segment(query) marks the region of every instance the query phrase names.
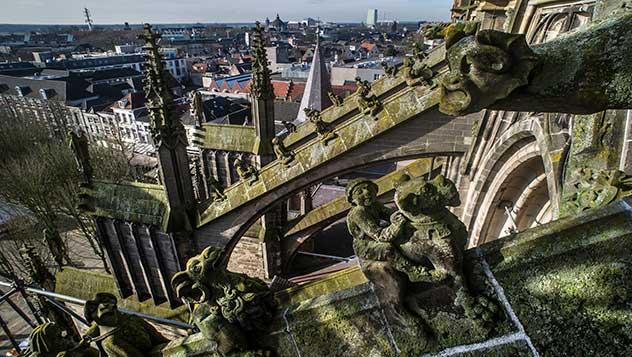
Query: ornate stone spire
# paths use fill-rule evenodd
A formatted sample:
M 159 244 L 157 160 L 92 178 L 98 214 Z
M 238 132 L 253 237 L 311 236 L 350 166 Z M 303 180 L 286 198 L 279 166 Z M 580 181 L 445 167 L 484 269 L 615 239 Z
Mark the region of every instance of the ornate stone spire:
M 255 145 L 254 151 L 259 169 L 264 166 L 275 158 L 272 144 L 272 140 L 275 136 L 274 119 L 275 115 L 274 110 L 274 92 L 271 80 L 271 76 L 266 53 L 265 40 L 263 33 L 263 28 L 258 21 L 254 33 L 254 42 L 253 46 L 254 58 L 251 86 L 252 104 L 252 117 L 257 135 Z
M 146 62 L 144 77 L 144 87 L 146 99 L 146 105 L 151 119 L 152 135 L 156 147 L 159 164 L 161 180 L 167 195 L 170 211 L 169 223 L 167 229 L 169 233 L 191 232 L 194 228 L 196 203 L 188 156 L 186 151 L 187 143 L 185 128 L 176 114 L 174 100 L 166 80 L 161 56 L 157 42 L 160 36 L 152 31 L 151 25 L 145 23 L 144 32 L 140 38 L 145 40 Z M 187 235 L 181 236 L 176 234 L 175 239 L 179 255 L 185 262 L 191 252 L 192 246 Z
M 191 113 L 196 120 L 197 126 L 201 127 L 206 121 L 203 105 L 202 95 L 197 91 L 192 92 L 191 105 Z
M 263 34 L 264 30 L 260 23 L 258 21 L 254 30 L 253 48 L 254 52 L 254 60 L 252 68 L 252 77 L 251 92 L 253 96 L 258 99 L 263 99 L 274 98 L 273 88 L 270 79 L 270 70 L 268 66 L 268 61 L 265 46 L 265 39 Z
M 150 114 L 153 140 L 156 146 L 160 146 L 163 140 L 167 141 L 169 146 L 174 146 L 176 141 L 182 141 L 187 145 L 185 128 L 175 114 L 175 106 L 169 86 L 165 79 L 162 59 L 157 42 L 161 36 L 153 32 L 151 25 L 145 23 L 143 35 L 138 36 L 145 41 L 144 49 L 146 58 L 146 65 L 143 82 L 146 99 L 146 106 Z

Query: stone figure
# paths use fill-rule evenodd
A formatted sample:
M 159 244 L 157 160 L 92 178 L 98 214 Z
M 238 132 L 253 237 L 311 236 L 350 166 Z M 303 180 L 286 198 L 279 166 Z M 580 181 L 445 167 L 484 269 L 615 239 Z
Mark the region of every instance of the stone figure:
M 274 306 L 271 293 L 265 284 L 260 280 L 241 274 L 229 272 L 222 266 L 223 251 L 218 248 L 208 247 L 200 254 L 190 259 L 187 263 L 186 270 L 175 274 L 172 279 L 171 283 L 176 293 L 187 305 L 191 313 L 191 322 L 198 327 L 204 336 L 218 343 L 218 351 L 223 355 L 247 355 L 247 353 L 260 353 L 258 355 L 266 355 L 257 342 L 260 336 L 266 330 L 271 319 Z
M 29 337 L 29 347 L 19 355 L 25 357 L 99 357 L 98 350 L 91 348 L 85 340 L 77 344 L 68 337 L 64 335 L 64 330 L 52 322 L 48 322 L 34 328 Z
M 382 104 L 379 100 L 376 95 L 371 92 L 371 86 L 368 81 L 363 81 L 358 77 L 355 79 L 358 86 L 357 92 L 356 90 L 358 108 L 362 114 L 371 116 L 376 120 L 378 119 L 377 115 L 382 109 Z
M 286 148 L 284 144 L 282 139 L 278 137 L 272 138 L 273 149 L 277 159 L 281 161 L 286 166 L 293 161 L 295 156 L 293 152 Z
M 296 126 L 294 123 L 287 121 L 281 121 L 288 133 L 295 133 L 296 131 Z
M 442 80 L 441 88 L 440 111 L 450 115 L 461 115 L 467 112 L 476 112 L 485 108 L 499 100 L 505 98 L 516 89 L 529 84 L 529 76 L 539 62 L 538 58 L 527 44 L 524 35 L 516 34 L 511 34 L 490 30 L 481 30 L 473 36 L 468 36 L 466 32 L 454 29 L 451 43 L 446 43 L 448 60 L 450 71 Z M 451 34 L 449 30 L 455 27 L 447 27 L 446 37 Z M 462 64 L 467 63 L 467 67 Z
M 344 100 L 341 96 L 338 95 L 333 92 L 328 92 L 328 95 L 334 106 L 339 107 L 343 106 Z
M 403 67 L 405 70 L 405 76 L 408 85 L 413 86 L 420 84 L 422 84 L 430 86 L 434 86 L 434 82 L 432 80 L 434 76 L 434 72 L 426 63 L 414 60 L 413 58 L 407 57 L 404 61 Z
M 224 188 L 222 184 L 211 174 L 207 176 L 207 185 L 209 193 L 210 196 L 213 201 L 220 201 L 226 199 L 226 196 L 224 192 Z
M 409 223 L 411 229 L 409 237 L 398 246 L 402 254 L 416 265 L 421 264 L 426 259 L 431 263 L 432 267 L 428 274 L 416 275 L 417 281 L 436 282 L 451 278 L 456 289 L 458 298 L 464 299 L 468 293 L 464 282 L 462 266 L 463 255 L 467 242 L 467 231 L 465 225 L 446 207 L 455 207 L 461 204 L 458 192 L 453 182 L 440 175 L 428 182 L 423 176 L 412 179 L 404 175 L 395 189 L 395 202 L 400 213 L 405 216 Z
M 87 330 L 84 337 L 87 341 L 99 344 L 107 356 L 118 357 L 146 356 L 149 351 L 169 341 L 163 336 L 150 324 L 139 317 L 122 313 L 117 309 L 117 299 L 114 295 L 107 293 L 97 293 L 94 299 L 86 302 L 84 308 L 84 317 L 91 325 Z
M 315 126 L 315 130 L 317 134 L 321 139 L 326 146 L 330 140 L 337 138 L 337 134 L 333 132 L 333 131 L 330 125 L 322 120 L 321 112 L 310 108 L 305 108 L 304 111 L 309 121 Z
M 386 75 L 390 77 L 396 77 L 398 72 L 398 67 L 396 66 L 390 66 L 387 61 L 382 61 L 381 64 L 384 70 Z
M 234 162 L 238 176 L 243 180 L 245 180 L 250 185 L 254 184 L 259 178 L 259 174 L 258 170 L 248 163 L 240 158 L 237 158 Z
M 392 211 L 376 200 L 377 186 L 369 180 L 358 179 L 349 183 L 346 190 L 346 196 L 353 206 L 347 218 L 348 227 L 353 239 L 354 250 L 360 259 L 369 279 L 379 284 L 389 286 L 384 281 L 400 279 L 396 273 L 383 273 L 391 269 L 406 276 L 406 281 L 397 283 L 392 289 L 399 290 L 400 302 L 406 303 L 409 308 L 420 316 L 425 315 L 424 308 L 408 302 L 415 300 L 414 294 L 405 293 L 410 286 L 421 284 L 428 287 L 439 284 L 449 287 L 454 293 L 454 304 L 463 308 L 467 316 L 484 315 L 485 320 L 491 319 L 491 314 L 476 307 L 479 303 L 490 305 L 484 297 L 473 298 L 466 284 L 463 268 L 464 252 L 467 240 L 467 231 L 465 225 L 446 207 L 454 207 L 460 205 L 460 198 L 456 187 L 453 182 L 440 175 L 430 181 L 423 177 L 414 178 L 404 175 L 395 186 L 394 201 L 398 210 Z

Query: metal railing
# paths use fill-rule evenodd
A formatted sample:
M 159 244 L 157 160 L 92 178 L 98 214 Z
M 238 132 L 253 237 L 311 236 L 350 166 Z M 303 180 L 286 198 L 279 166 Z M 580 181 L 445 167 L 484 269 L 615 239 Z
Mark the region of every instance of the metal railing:
M 15 280 L 10 282 L 0 281 L 0 287 L 8 287 L 10 290 L 6 293 L 0 288 L 0 304 L 7 303 L 31 328 L 35 328 L 38 324 L 42 324 L 45 320 L 41 313 L 28 299 L 29 294 L 41 296 L 54 307 L 71 316 L 85 326 L 89 326 L 89 323 L 81 316 L 74 311 L 63 304 L 59 301 L 80 305 L 85 305 L 86 301 L 78 298 L 52 292 L 36 287 L 25 285 L 21 280 Z M 196 328 L 193 325 L 179 321 L 153 316 L 118 307 L 119 311 L 126 314 L 133 315 L 160 325 L 175 327 L 187 330 Z M 19 343 L 9 328 L 5 320 L 0 315 L 0 326 L 17 352 L 21 352 Z M 9 298 L 15 294 L 20 294 L 36 321 L 36 323 L 14 302 Z

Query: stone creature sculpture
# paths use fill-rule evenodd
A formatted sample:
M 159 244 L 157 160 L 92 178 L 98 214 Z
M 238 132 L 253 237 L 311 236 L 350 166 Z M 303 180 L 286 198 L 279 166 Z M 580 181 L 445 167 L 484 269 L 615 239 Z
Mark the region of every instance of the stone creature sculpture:
M 362 114 L 371 116 L 376 120 L 378 119 L 377 115 L 382 109 L 382 104 L 375 94 L 371 93 L 371 86 L 368 81 L 363 81 L 358 76 L 355 80 L 358 87 L 357 92 L 356 90 L 358 108 Z
M 396 66 L 390 66 L 387 61 L 382 61 L 381 64 L 384 70 L 386 75 L 390 77 L 396 77 L 398 72 L 398 67 Z
M 406 217 L 411 227 L 410 236 L 398 245 L 404 256 L 416 265 L 423 264 L 424 260 L 429 260 L 432 266 L 427 275 L 415 275 L 416 281 L 439 282 L 450 277 L 460 299 L 466 298 L 468 294 L 463 275 L 462 265 L 464 252 L 467 242 L 467 231 L 465 225 L 446 207 L 455 207 L 461 204 L 458 192 L 453 182 L 440 175 L 430 181 L 426 180 L 423 176 L 412 179 L 404 175 L 395 189 L 395 201 L 400 213 Z
M 92 348 L 84 341 L 76 345 L 71 339 L 64 335 L 64 330 L 51 321 L 35 327 L 29 336 L 29 347 L 19 355 L 23 357 L 98 357 L 99 353 L 97 349 Z
M 343 106 L 344 102 L 344 99 L 340 96 L 336 94 L 333 92 L 328 92 L 328 96 L 334 105 L 334 106 L 339 107 Z
M 308 108 L 305 108 L 304 111 L 309 121 L 315 126 L 315 130 L 317 134 L 321 139 L 326 146 L 330 140 L 337 138 L 337 134 L 333 132 L 333 130 L 330 125 L 322 120 L 321 113 L 320 111 Z
M 226 196 L 224 192 L 224 188 L 222 184 L 211 174 L 207 176 L 207 185 L 209 193 L 210 196 L 213 201 L 220 201 L 226 199 Z
M 288 133 L 295 133 L 296 131 L 296 126 L 294 123 L 287 121 L 281 121 Z
M 408 85 L 413 86 L 420 84 L 422 84 L 430 86 L 434 86 L 434 82 L 432 80 L 434 76 L 434 71 L 425 63 L 414 59 L 408 56 L 404 61 L 403 67 L 405 70 L 405 76 Z
M 248 353 L 260 353 L 258 355 L 267 355 L 262 350 L 258 350 L 257 340 L 268 327 L 274 307 L 271 293 L 265 284 L 261 281 L 242 274 L 228 272 L 222 265 L 223 252 L 220 248 L 208 247 L 200 254 L 191 258 L 187 263 L 186 270 L 176 273 L 173 277 L 171 283 L 178 297 L 186 303 L 191 313 L 191 322 L 197 326 L 205 337 L 216 342 L 218 346 L 218 351 L 223 355 L 248 355 Z
M 98 343 L 108 357 L 139 357 L 146 356 L 149 351 L 169 341 L 163 336 L 150 324 L 139 317 L 122 313 L 117 309 L 117 299 L 114 295 L 107 293 L 97 293 L 94 299 L 86 302 L 84 308 L 84 317 L 91 325 L 87 330 L 84 336 L 85 341 Z
M 463 29 L 459 30 L 454 27 L 448 27 L 446 31 L 446 36 L 452 34 L 450 44 L 446 39 L 447 55 L 450 71 L 442 80 L 441 89 L 440 110 L 444 113 L 451 115 L 462 115 L 469 112 L 476 112 L 488 107 L 499 100 L 505 98 L 515 90 L 529 83 L 529 76 L 539 62 L 538 57 L 528 46 L 524 35 L 506 33 L 490 30 L 482 30 L 471 36 Z
M 293 161 L 295 157 L 294 153 L 285 147 L 281 138 L 277 137 L 272 139 L 273 150 L 278 160 L 280 160 L 283 164 L 287 166 L 289 164 Z
M 249 185 L 253 185 L 257 181 L 259 177 L 259 173 L 257 169 L 251 165 L 240 158 L 237 158 L 234 162 L 238 176 L 243 180 L 247 181 Z
M 632 193 L 632 177 L 619 170 L 597 170 L 586 167 L 574 171 L 569 179 L 567 192 L 563 195 L 561 211 L 561 215 L 575 215 L 588 209 L 602 207 L 616 200 L 628 196 Z

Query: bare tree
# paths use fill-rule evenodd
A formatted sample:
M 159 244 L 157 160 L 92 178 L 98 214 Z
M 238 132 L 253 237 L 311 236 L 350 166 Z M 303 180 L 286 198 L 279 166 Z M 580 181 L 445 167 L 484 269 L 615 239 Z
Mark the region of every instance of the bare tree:
M 78 209 L 80 188 L 83 178 L 77 167 L 74 155 L 61 131 L 57 125 L 65 126 L 68 122 L 62 108 L 55 108 L 57 120 L 53 123 L 44 123 L 32 118 L 18 118 L 0 113 L 0 199 L 28 208 L 45 229 L 44 240 L 54 260 L 59 267 L 71 263 L 67 247 L 62 237 L 62 219 L 70 218 L 78 230 L 85 238 L 94 252 L 101 260 L 108 271 L 106 255 L 98 239 L 93 220 Z M 132 178 L 130 166 L 131 160 L 124 147 L 91 145 L 92 161 L 99 163 L 95 167 L 95 178 L 116 181 Z

